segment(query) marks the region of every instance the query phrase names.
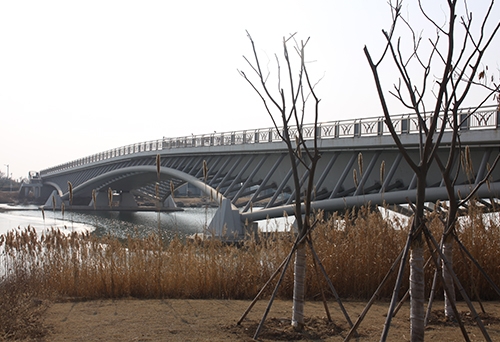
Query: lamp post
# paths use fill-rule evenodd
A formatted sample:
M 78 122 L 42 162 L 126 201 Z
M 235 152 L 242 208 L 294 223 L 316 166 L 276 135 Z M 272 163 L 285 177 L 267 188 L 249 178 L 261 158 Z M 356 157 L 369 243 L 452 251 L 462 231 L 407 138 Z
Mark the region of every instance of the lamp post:
M 9 180 L 10 188 L 10 192 L 12 192 L 12 184 L 10 180 L 9 173 L 9 164 L 4 164 L 7 168 L 7 170 L 6 179 Z

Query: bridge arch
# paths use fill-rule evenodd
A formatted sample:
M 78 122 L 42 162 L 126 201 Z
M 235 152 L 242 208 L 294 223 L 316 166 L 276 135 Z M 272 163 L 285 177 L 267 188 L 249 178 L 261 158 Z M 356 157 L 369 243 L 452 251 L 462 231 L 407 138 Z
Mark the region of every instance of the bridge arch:
M 88 191 L 90 194 L 92 190 L 101 190 L 109 186 L 114 190 L 133 190 L 139 183 L 149 182 L 153 181 L 157 175 L 157 167 L 152 165 L 144 165 L 142 166 L 131 166 L 122 168 L 104 173 L 84 182 L 73 188 L 73 194 L 77 194 Z M 212 187 L 195 177 L 181 171 L 167 167 L 162 166 L 160 169 L 160 175 L 182 180 L 194 186 L 206 195 L 211 196 L 219 204 L 226 198 Z M 62 200 L 69 200 L 69 191 L 63 194 L 59 187 L 57 187 L 59 194 L 62 194 Z M 113 184 L 120 185 L 113 188 Z M 149 178 L 145 177 L 146 174 L 150 176 Z
M 44 184 L 45 186 L 49 186 L 53 187 L 57 194 L 61 197 L 63 197 L 64 193 L 59 185 L 55 182 L 45 182 Z
M 162 166 L 159 170 L 160 175 L 187 182 L 199 189 L 200 191 L 214 199 L 220 207 L 212 219 L 207 229 L 216 236 L 240 236 L 243 232 L 243 226 L 239 212 L 235 205 L 228 199 L 215 189 L 199 179 L 184 172 L 171 168 Z M 94 190 L 104 190 L 110 187 L 114 190 L 130 191 L 134 189 L 139 185 L 156 181 L 158 178 L 157 166 L 153 165 L 145 165 L 141 166 L 130 166 L 114 170 L 101 174 L 86 181 L 78 185 L 73 188 L 73 194 L 90 194 Z M 61 195 L 62 190 L 58 186 L 57 189 L 47 201 L 45 207 L 50 208 L 54 203 L 58 206 L 69 200 L 69 191 Z

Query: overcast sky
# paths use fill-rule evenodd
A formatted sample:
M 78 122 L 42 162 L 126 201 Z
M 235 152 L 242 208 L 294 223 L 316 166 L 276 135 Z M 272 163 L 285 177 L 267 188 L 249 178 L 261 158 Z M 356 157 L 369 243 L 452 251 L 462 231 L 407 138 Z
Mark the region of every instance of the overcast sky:
M 383 46 L 381 30 L 390 26 L 390 12 L 385 0 L 344 1 L 324 0 L 182 1 L 38 1 L 0 1 L 0 169 L 5 175 L 8 163 L 13 178 L 26 177 L 30 170 L 39 170 L 109 149 L 142 141 L 196 134 L 267 127 L 272 124 L 258 97 L 238 73 L 237 69 L 250 70 L 242 56 L 251 57 L 251 46 L 244 30 L 250 31 L 260 55 L 273 72 L 274 53 L 281 54 L 282 37 L 297 31 L 299 39 L 311 38 L 307 52 L 308 65 L 315 79 L 323 78 L 317 88 L 317 95 L 321 98 L 320 121 L 382 116 L 372 77 L 362 50 L 365 44 L 377 56 Z M 432 5 L 438 16 L 445 17 L 438 5 Z M 405 6 L 405 14 L 412 19 L 412 10 Z M 500 50 L 497 44 L 493 49 L 498 59 Z M 500 17 L 497 7 L 495 19 Z

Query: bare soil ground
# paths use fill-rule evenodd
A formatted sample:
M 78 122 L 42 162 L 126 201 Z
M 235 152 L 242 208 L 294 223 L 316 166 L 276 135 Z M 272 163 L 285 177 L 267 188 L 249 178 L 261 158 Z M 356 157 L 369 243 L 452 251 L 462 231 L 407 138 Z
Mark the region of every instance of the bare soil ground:
M 251 341 L 267 305 L 267 300 L 261 300 L 253 308 L 241 325 L 236 324 L 249 305 L 251 301 L 227 300 L 189 300 L 175 299 L 153 300 L 121 299 L 119 300 L 99 300 L 79 302 L 63 302 L 53 304 L 46 313 L 44 322 L 50 332 L 43 340 L 48 341 Z M 306 302 L 306 331 L 295 333 L 290 325 L 291 309 L 291 301 L 278 300 L 274 302 L 259 336 L 259 341 L 343 341 L 348 331 L 349 326 L 337 303 L 332 301 L 327 304 L 334 322 L 328 322 L 324 307 L 322 302 Z M 447 322 L 444 318 L 441 301 L 434 304 L 432 320 L 426 329 L 425 336 L 426 340 L 453 341 L 465 340 L 457 323 Z M 389 302 L 377 302 L 372 307 L 358 330 L 360 335 L 352 341 L 370 341 L 379 340 L 384 324 Z M 487 331 L 493 341 L 500 341 L 500 301 L 484 303 L 486 314 L 480 313 Z M 388 341 L 409 341 L 409 304 L 405 304 L 392 321 Z M 465 304 L 459 302 L 459 308 L 471 341 L 483 341 L 484 337 L 472 318 Z M 356 321 L 366 304 L 358 301 L 347 301 L 343 303 L 352 321 Z

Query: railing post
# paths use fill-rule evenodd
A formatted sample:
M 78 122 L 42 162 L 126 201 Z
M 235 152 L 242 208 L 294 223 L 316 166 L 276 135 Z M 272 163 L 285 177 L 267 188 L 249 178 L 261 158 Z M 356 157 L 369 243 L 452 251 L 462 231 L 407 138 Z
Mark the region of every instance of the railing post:
M 409 118 L 402 118 L 401 121 L 401 133 L 409 133 Z
M 460 115 L 460 122 L 459 129 L 462 130 L 468 130 L 469 128 L 469 119 L 470 121 L 469 114 L 467 113 L 463 113 L 461 114 Z
M 132 154 L 146 152 L 168 148 L 179 148 L 186 147 L 226 145 L 259 143 L 276 141 L 280 140 L 279 130 L 284 128 L 269 127 L 271 128 L 258 129 L 250 131 L 226 132 L 227 140 L 222 132 L 218 135 L 212 134 L 197 137 L 193 135 L 174 138 L 165 138 L 151 141 L 132 144 L 98 153 L 42 171 L 51 173 L 92 163 L 100 162 L 110 159 Z M 312 138 L 313 133 L 320 140 L 324 136 L 337 138 L 351 136 L 357 137 L 374 135 L 383 136 L 388 130 L 383 128 L 385 124 L 384 117 L 371 119 L 366 122 L 362 119 L 335 121 L 322 124 L 320 123 L 316 126 L 307 126 L 306 130 L 307 136 L 304 138 Z M 483 107 L 472 118 L 466 108 L 461 109 L 459 116 L 460 120 L 459 129 L 463 131 L 467 130 L 500 128 L 500 105 Z M 412 134 L 417 132 L 418 126 L 414 114 L 404 114 L 393 117 L 395 125 L 401 134 Z M 447 131 L 451 129 L 448 122 Z M 425 119 L 430 121 L 430 116 Z M 268 137 L 264 137 L 267 131 Z M 292 127 L 293 131 L 298 128 Z M 239 134 L 243 134 L 242 139 Z
M 383 135 L 384 122 L 383 120 L 379 120 L 377 123 L 377 135 Z
M 361 135 L 360 128 L 360 124 L 359 122 L 355 122 L 354 125 L 354 137 L 359 137 Z

